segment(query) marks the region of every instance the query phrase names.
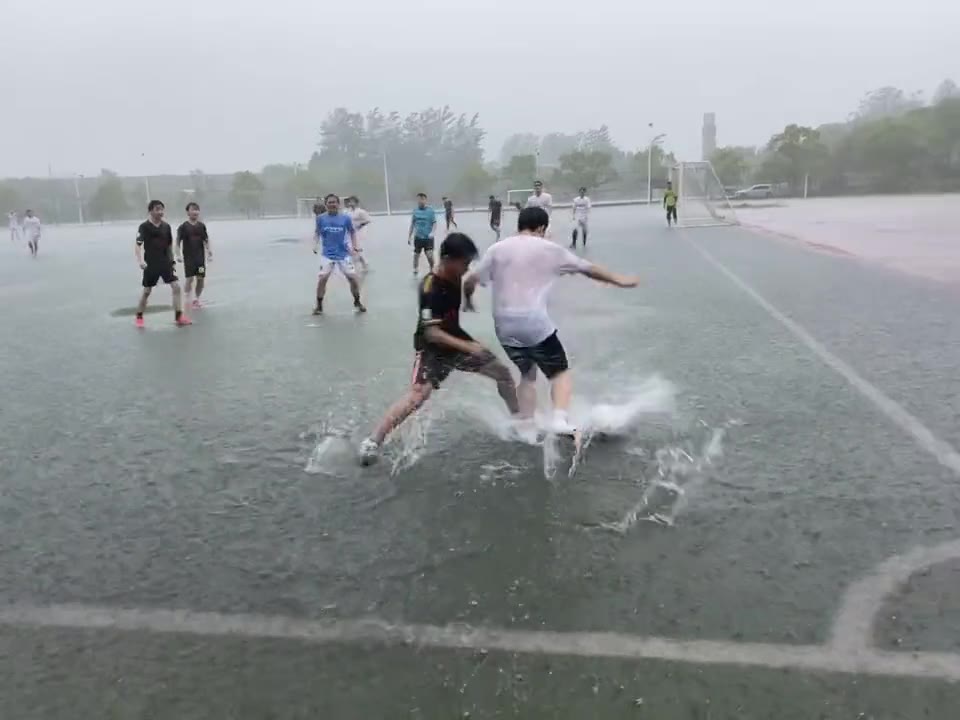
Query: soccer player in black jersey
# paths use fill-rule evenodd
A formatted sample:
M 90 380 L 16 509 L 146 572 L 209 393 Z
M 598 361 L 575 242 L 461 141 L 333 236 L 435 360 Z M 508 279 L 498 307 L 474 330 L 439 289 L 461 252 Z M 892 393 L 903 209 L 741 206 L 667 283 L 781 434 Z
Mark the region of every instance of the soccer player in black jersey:
M 200 299 L 205 286 L 207 271 L 207 264 L 212 258 L 208 232 L 204 223 L 199 220 L 200 208 L 196 202 L 190 202 L 186 207 L 188 219 L 179 226 L 176 239 L 177 253 L 177 261 L 183 263 L 186 282 L 185 288 L 186 300 L 195 310 L 202 308 Z M 191 300 L 195 284 L 195 297 Z
M 143 273 L 142 278 L 143 289 L 137 309 L 135 325 L 139 328 L 144 328 L 144 314 L 150 294 L 160 279 L 171 286 L 176 325 L 192 325 L 191 320 L 182 311 L 181 289 L 176 275 L 173 251 L 173 237 L 170 225 L 163 220 L 165 209 L 164 204 L 158 200 L 150 200 L 148 207 L 149 218 L 139 226 L 135 248 L 136 259 Z

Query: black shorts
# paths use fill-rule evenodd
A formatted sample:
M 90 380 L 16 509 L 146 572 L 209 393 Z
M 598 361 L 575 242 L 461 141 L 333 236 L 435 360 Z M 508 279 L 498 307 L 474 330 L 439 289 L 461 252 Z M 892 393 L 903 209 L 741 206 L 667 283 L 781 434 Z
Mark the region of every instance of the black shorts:
M 173 263 L 165 264 L 148 264 L 143 271 L 142 286 L 146 288 L 150 288 L 155 287 L 161 278 L 165 284 L 171 284 L 179 281 L 175 272 L 175 267 Z
M 185 255 L 183 259 L 184 269 L 184 274 L 186 278 L 190 278 L 198 276 L 202 278 L 205 277 L 205 258 L 203 254 L 198 254 L 191 256 Z
M 565 350 L 555 331 L 553 334 L 536 346 L 523 348 L 519 347 L 503 346 L 508 357 L 518 368 L 522 375 L 527 375 L 534 367 L 539 368 L 548 379 L 568 370 L 569 366 Z
M 496 230 L 494 231 L 499 231 L 501 226 L 501 222 L 500 218 L 495 218 L 491 220 L 490 225 L 491 229 Z
M 432 252 L 434 249 L 434 244 L 435 242 L 433 237 L 425 238 L 418 238 L 420 237 L 414 239 L 414 252 L 428 251 Z
M 672 218 L 675 222 L 677 219 L 677 206 L 669 206 L 666 208 L 667 218 L 668 220 Z
M 428 383 L 436 389 L 453 371 L 468 372 L 477 372 L 488 365 L 496 361 L 496 356 L 489 351 L 478 355 L 456 352 L 440 352 L 428 347 L 416 353 L 412 375 L 412 384 L 417 385 Z

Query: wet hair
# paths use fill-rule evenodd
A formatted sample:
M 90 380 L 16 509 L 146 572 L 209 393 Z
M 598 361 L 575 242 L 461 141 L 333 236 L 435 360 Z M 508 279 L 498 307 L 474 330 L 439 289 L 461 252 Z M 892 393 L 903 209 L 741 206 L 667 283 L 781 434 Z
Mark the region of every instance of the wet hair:
M 422 198 L 421 197 L 425 199 L 427 198 L 427 194 L 423 192 L 416 193 L 418 198 Z
M 550 221 L 548 213 L 542 207 L 530 207 L 522 209 L 518 218 L 518 232 L 529 231 L 534 231 L 548 226 Z
M 358 203 L 360 202 L 358 197 L 354 195 L 352 195 L 345 200 L 348 202 L 352 202 L 356 204 L 360 204 Z
M 193 208 L 194 208 L 198 211 L 200 210 L 200 206 L 197 202 L 191 201 L 186 206 L 184 211 L 188 212 Z
M 335 198 L 339 204 L 340 200 L 340 197 L 334 193 L 328 193 L 324 198 L 324 203 L 325 203 L 331 198 Z
M 165 209 L 165 206 L 163 202 L 158 200 L 151 200 L 148 204 L 148 212 L 151 212 L 157 208 L 161 208 Z
M 440 247 L 440 259 L 463 260 L 469 262 L 476 258 L 478 254 L 477 247 L 469 236 L 464 233 L 455 232 L 448 235 L 443 241 Z
M 534 186 L 539 185 L 543 186 L 543 181 L 538 179 L 533 182 Z
M 586 187 L 580 187 L 579 190 L 579 192 L 586 193 L 587 189 Z
M 489 197 L 490 200 L 494 200 L 495 198 L 495 196 L 491 194 Z

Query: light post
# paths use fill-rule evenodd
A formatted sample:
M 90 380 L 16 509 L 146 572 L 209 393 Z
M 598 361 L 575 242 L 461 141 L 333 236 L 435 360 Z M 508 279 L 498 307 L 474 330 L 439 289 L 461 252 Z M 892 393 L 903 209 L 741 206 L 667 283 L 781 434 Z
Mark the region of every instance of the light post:
M 73 180 L 78 209 L 78 214 L 79 224 L 83 225 L 84 223 L 83 205 L 80 191 L 79 180 L 85 176 L 74 173 Z
M 662 133 L 652 138 L 648 147 L 648 190 L 647 197 L 648 205 L 652 204 L 652 156 L 654 147 L 660 144 L 666 136 L 666 133 Z

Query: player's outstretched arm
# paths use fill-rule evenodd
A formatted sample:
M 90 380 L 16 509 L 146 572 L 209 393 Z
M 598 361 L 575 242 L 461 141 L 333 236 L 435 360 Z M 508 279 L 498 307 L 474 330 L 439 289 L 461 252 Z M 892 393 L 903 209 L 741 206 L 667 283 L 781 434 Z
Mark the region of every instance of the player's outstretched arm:
M 582 271 L 582 274 L 596 281 L 601 282 L 623 288 L 631 288 L 636 287 L 639 283 L 639 279 L 633 276 L 627 276 L 612 272 L 598 265 L 590 265 L 590 267 Z

